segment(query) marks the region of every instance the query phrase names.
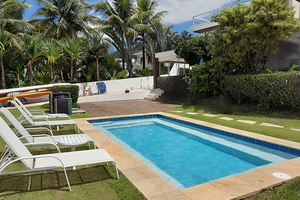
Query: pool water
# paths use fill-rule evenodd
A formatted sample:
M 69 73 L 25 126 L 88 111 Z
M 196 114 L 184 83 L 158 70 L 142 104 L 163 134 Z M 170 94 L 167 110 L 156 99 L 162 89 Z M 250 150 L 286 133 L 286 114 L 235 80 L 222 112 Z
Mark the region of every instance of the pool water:
M 131 153 L 179 189 L 183 189 L 235 174 L 244 172 L 259 167 L 284 161 L 288 159 L 296 158 L 297 156 L 240 140 L 186 125 L 174 122 L 166 119 L 152 118 L 148 119 L 127 120 L 119 121 L 113 121 L 101 123 L 94 123 L 93 125 L 106 134 Z

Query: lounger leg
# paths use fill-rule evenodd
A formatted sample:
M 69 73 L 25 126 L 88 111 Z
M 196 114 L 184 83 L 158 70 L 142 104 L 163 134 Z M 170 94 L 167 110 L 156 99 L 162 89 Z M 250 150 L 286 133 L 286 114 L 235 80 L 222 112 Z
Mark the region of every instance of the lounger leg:
M 119 179 L 119 175 L 117 167 L 116 162 L 113 162 L 113 163 L 115 166 L 116 173 L 117 175 L 117 179 Z
M 71 189 L 68 177 L 66 171 L 66 170 L 63 166 L 63 168 L 67 182 L 70 192 L 71 190 Z

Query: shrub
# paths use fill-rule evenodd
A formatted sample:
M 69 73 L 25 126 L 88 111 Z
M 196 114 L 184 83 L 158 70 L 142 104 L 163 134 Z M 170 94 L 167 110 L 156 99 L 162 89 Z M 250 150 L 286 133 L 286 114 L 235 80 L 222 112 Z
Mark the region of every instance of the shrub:
M 78 100 L 79 86 L 75 85 L 56 85 L 58 86 L 53 86 L 52 88 L 52 92 L 69 92 L 71 94 L 72 102 L 77 102 Z
M 274 106 L 290 106 L 294 109 L 299 110 L 300 108 L 300 72 L 293 71 L 291 72 L 280 72 L 264 74 L 250 75 L 228 76 L 224 78 L 224 83 L 233 99 L 241 103 L 247 99 L 254 101 L 258 101 L 261 105 L 267 108 Z
M 180 95 L 186 95 L 188 92 L 187 87 L 188 89 L 188 82 L 187 84 L 183 78 L 185 77 L 181 75 L 179 76 L 160 77 L 158 77 L 158 85 L 164 92 L 164 94 L 169 95 L 175 95 L 173 96 Z
M 219 91 L 220 89 L 219 85 L 216 80 L 215 76 L 211 73 L 211 69 L 213 66 L 207 63 L 203 62 L 201 65 L 197 64 L 193 66 L 192 67 L 192 72 L 191 70 L 192 76 L 191 81 L 192 87 L 192 91 L 194 94 L 194 98 L 198 95 L 200 95 L 200 98 L 205 98 L 216 95 Z

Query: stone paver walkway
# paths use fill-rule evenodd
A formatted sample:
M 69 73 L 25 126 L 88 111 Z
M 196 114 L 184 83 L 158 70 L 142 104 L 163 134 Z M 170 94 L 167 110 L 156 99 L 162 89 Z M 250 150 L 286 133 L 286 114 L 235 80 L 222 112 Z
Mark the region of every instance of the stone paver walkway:
M 107 116 L 122 115 L 139 114 L 157 112 L 162 112 L 166 110 L 181 106 L 182 105 L 170 104 L 169 104 L 158 102 L 147 100 L 127 100 L 125 101 L 116 101 L 98 102 L 80 103 L 81 108 L 90 114 L 96 117 Z

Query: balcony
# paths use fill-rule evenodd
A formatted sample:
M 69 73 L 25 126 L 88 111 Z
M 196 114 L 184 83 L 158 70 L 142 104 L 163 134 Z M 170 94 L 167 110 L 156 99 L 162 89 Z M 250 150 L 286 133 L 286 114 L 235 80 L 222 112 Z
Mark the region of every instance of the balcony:
M 226 8 L 229 8 L 238 5 L 238 3 L 243 3 L 241 4 L 249 5 L 251 0 L 242 0 L 244 1 L 236 2 L 236 3 L 225 6 L 211 11 L 203 13 L 204 14 L 197 15 L 193 17 L 193 26 L 190 27 L 193 31 L 199 33 L 203 33 L 212 30 L 216 29 L 218 25 L 218 23 L 214 22 L 210 22 L 210 19 L 220 12 L 222 10 Z

